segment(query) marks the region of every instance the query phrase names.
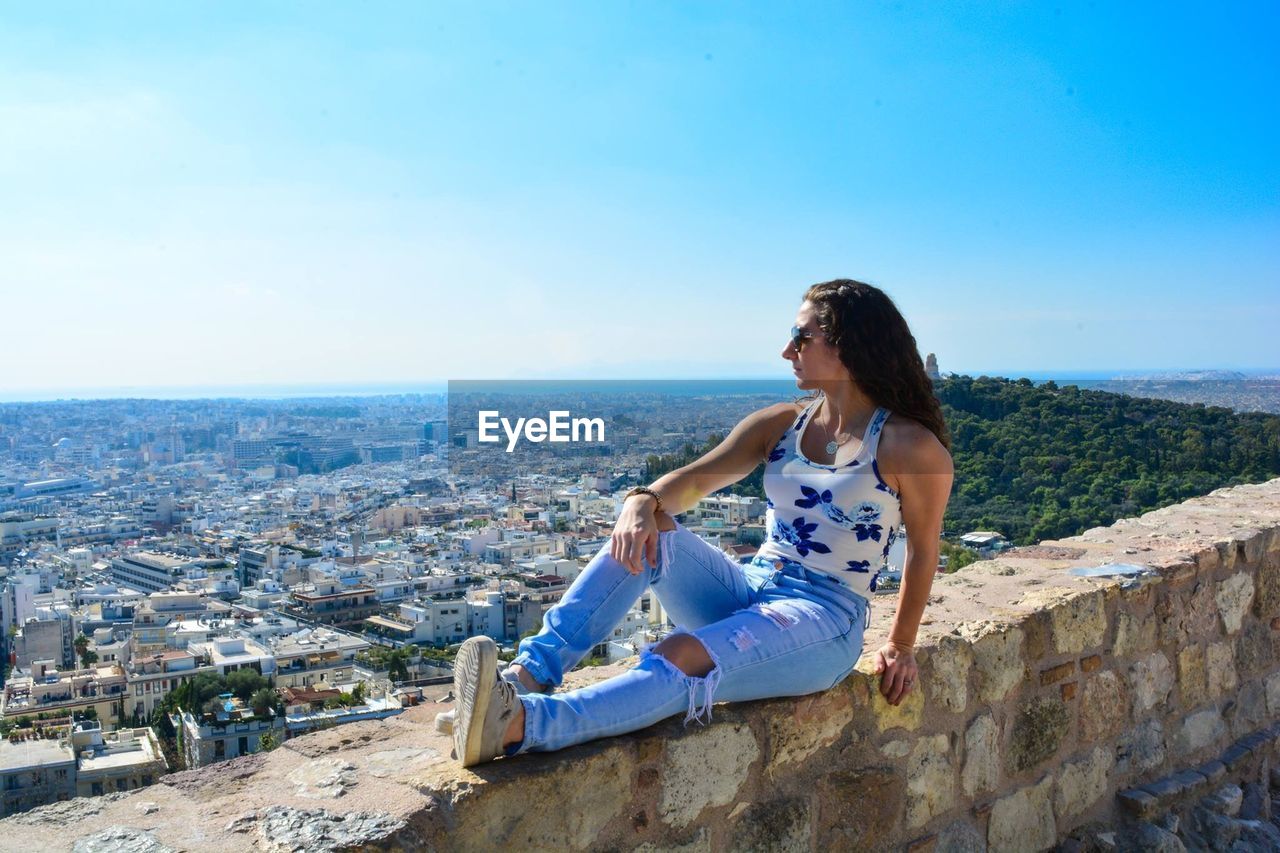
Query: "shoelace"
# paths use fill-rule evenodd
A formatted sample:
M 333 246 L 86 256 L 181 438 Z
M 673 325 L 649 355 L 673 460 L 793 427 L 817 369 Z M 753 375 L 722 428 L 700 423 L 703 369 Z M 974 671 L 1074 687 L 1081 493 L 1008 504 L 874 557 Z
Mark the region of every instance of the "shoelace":
M 501 719 L 505 720 L 510 717 L 519 702 L 517 690 L 513 684 L 500 676 L 498 676 L 496 686 L 503 709 Z

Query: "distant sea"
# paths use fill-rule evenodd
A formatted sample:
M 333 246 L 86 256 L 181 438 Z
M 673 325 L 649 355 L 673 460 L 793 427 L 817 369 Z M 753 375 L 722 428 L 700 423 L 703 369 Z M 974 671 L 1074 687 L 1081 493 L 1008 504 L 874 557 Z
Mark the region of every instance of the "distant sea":
M 445 394 L 450 386 L 501 393 L 508 388 L 512 391 L 554 393 L 560 389 L 589 390 L 605 394 L 634 392 L 680 395 L 694 395 L 710 393 L 735 394 L 788 394 L 796 389 L 792 378 L 744 378 L 714 379 L 577 379 L 563 378 L 540 380 L 426 380 L 419 382 L 212 385 L 204 386 L 128 386 L 81 388 L 0 390 L 0 402 L 45 402 L 63 400 L 127 399 L 183 400 L 206 399 L 281 399 L 343 397 L 366 397 L 414 394 Z M 1158 379 L 1220 375 L 1228 371 L 1151 369 L 1147 370 L 1006 371 L 959 371 L 971 376 L 996 376 L 1068 383 L 1072 380 L 1086 381 Z M 1280 376 L 1280 369 L 1237 369 L 1230 372 L 1244 379 Z

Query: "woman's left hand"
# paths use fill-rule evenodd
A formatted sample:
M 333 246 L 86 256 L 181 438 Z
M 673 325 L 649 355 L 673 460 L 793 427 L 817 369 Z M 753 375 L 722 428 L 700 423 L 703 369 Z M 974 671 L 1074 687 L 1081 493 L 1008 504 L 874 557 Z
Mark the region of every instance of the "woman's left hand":
M 918 668 L 913 653 L 891 643 L 887 643 L 876 652 L 875 673 L 881 675 L 880 691 L 890 705 L 897 706 L 915 686 L 918 675 Z

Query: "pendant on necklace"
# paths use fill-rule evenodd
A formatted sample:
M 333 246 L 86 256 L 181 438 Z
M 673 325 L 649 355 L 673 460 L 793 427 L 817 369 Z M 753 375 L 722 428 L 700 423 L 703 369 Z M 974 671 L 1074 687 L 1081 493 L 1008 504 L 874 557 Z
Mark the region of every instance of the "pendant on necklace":
M 839 444 L 833 440 L 827 443 L 826 448 L 826 454 L 834 456 L 839 448 Z

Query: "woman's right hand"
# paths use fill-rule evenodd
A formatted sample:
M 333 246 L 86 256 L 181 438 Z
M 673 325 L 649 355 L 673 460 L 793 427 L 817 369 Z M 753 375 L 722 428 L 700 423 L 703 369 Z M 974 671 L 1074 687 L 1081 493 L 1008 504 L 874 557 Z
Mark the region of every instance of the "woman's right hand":
M 644 562 L 647 558 L 650 565 L 656 565 L 658 552 L 658 526 L 656 518 L 656 501 L 652 496 L 637 494 L 625 500 L 611 537 L 610 555 L 635 576 L 645 570 Z

